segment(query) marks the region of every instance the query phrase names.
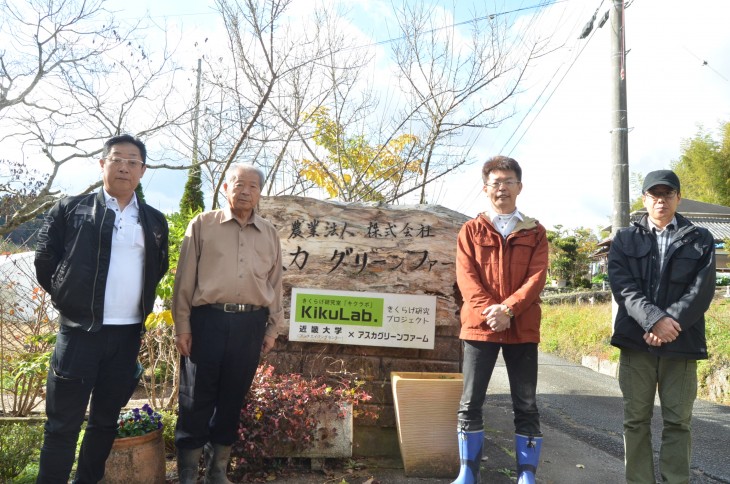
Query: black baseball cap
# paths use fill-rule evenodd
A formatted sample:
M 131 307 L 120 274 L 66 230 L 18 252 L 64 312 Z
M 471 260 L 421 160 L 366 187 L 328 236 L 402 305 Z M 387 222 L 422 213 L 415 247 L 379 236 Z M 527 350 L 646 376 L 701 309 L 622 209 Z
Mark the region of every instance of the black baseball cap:
M 680 181 L 676 174 L 671 170 L 656 170 L 647 174 L 644 180 L 642 191 L 642 193 L 645 193 L 652 188 L 658 185 L 665 185 L 679 192 L 680 190 Z

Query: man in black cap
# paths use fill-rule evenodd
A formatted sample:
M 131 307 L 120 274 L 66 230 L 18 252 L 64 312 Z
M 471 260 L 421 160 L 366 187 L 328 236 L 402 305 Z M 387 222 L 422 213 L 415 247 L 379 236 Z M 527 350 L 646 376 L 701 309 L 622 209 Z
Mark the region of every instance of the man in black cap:
M 715 283 L 714 239 L 707 229 L 697 227 L 676 211 L 681 199 L 679 178 L 670 169 L 649 172 L 644 181 L 642 199 L 647 212 L 637 223 L 616 233 L 612 242 L 608 260 L 608 275 L 613 294 L 618 306 L 611 343 L 620 349 L 619 381 L 624 403 L 624 430 L 626 483 L 656 483 L 651 438 L 651 421 L 655 396 L 658 388 L 663 421 L 663 428 L 659 464 L 662 483 L 689 483 L 691 452 L 691 416 L 697 389 L 697 360 L 707 358 L 704 315 L 714 295 Z

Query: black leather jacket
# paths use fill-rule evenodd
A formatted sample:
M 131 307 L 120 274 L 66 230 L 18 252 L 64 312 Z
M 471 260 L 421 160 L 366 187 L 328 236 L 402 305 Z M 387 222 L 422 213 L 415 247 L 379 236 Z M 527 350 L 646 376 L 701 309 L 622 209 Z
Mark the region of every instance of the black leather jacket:
M 103 322 L 105 290 L 109 266 L 115 215 L 114 210 L 106 208 L 103 189 L 96 193 L 67 197 L 59 201 L 47 214 L 39 235 L 35 258 L 36 276 L 39 283 L 50 296 L 60 315 L 60 323 L 73 327 L 80 327 L 88 331 L 99 331 Z M 153 309 L 156 286 L 168 269 L 168 226 L 163 213 L 141 202 L 139 208 L 139 220 L 144 232 L 145 248 L 145 258 L 143 272 L 143 292 L 141 300 L 141 312 L 145 318 Z
M 611 288 L 618 307 L 611 344 L 617 347 L 648 351 L 659 356 L 687 359 L 707 359 L 704 315 L 713 299 L 715 287 L 715 264 L 714 239 L 708 230 L 695 226 L 680 214 L 676 214 L 677 228 L 666 251 L 663 270 L 659 268 L 659 256 L 656 238 L 649 228 L 646 215 L 632 226 L 618 231 L 612 242 L 608 259 L 608 272 Z M 656 347 L 650 346 L 644 342 L 643 335 L 650 330 L 656 322 L 664 316 L 670 316 L 680 324 L 682 330 L 675 341 Z

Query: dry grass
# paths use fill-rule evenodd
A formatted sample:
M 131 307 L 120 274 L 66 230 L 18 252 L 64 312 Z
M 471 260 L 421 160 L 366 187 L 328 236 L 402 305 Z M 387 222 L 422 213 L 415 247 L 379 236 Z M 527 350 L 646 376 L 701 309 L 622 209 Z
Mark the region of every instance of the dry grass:
M 543 305 L 543 315 L 541 327 L 541 350 L 558 355 L 571 361 L 580 363 L 583 355 L 593 355 L 614 361 L 618 360 L 619 350 L 610 345 L 612 326 L 611 303 L 601 303 L 596 305 L 577 304 Z M 709 359 L 700 361 L 698 365 L 698 375 L 700 383 L 699 394 L 702 398 L 707 398 L 714 393 L 713 400 L 723 403 L 730 403 L 730 382 L 726 378 L 723 386 L 723 375 L 727 374 L 730 367 L 730 300 L 718 296 L 706 314 L 706 331 Z M 709 388 L 708 381 L 713 381 L 714 390 Z
M 610 339 L 612 330 L 611 309 L 610 303 L 600 303 L 595 305 L 581 304 L 569 304 L 547 305 L 542 306 L 543 315 L 541 325 L 541 350 L 558 355 L 571 361 L 580 363 L 583 355 L 593 355 L 613 360 L 618 360 L 618 350 L 610 345 Z

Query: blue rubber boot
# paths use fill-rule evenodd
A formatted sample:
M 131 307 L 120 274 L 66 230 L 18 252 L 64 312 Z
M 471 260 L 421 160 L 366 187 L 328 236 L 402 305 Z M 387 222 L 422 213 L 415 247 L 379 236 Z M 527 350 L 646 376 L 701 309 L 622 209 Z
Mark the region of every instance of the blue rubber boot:
M 535 476 L 539 462 L 542 442 L 542 437 L 525 436 L 520 434 L 515 434 L 515 449 L 517 464 L 517 469 L 518 477 L 517 484 L 535 484 Z
M 462 429 L 458 429 L 458 435 L 460 462 L 460 472 L 457 478 L 450 484 L 480 484 L 480 466 L 483 450 L 484 430 L 472 431 L 466 431 Z

